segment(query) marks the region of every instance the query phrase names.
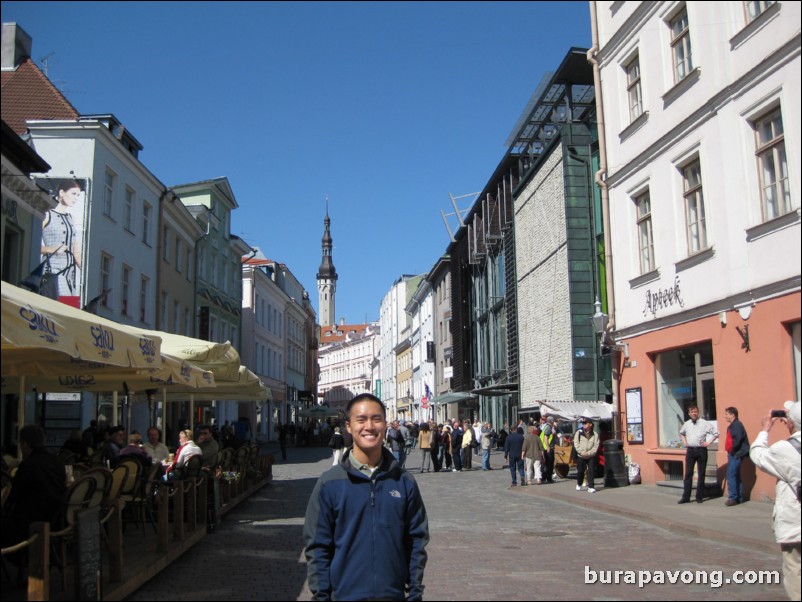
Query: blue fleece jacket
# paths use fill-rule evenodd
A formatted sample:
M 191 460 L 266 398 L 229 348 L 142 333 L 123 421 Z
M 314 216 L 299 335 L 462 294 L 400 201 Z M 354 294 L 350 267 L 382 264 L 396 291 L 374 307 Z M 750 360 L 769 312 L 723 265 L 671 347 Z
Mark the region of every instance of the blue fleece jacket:
M 388 450 L 383 448 L 382 464 L 370 478 L 357 470 L 351 464 L 349 448 L 338 465 L 331 468 L 320 477 L 310 498 L 306 513 L 304 529 L 305 552 L 309 586 L 315 600 L 357 600 L 374 599 L 397 600 L 421 600 L 423 592 L 423 575 L 427 557 L 425 549 L 429 539 L 426 511 L 417 485 L 412 476 L 401 468 Z

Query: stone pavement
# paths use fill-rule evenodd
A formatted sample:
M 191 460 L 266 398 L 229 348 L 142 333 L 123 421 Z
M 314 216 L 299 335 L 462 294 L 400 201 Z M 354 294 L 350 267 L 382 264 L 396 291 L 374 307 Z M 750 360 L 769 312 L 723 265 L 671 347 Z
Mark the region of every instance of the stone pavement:
M 641 485 L 595 492 L 576 492 L 573 480 L 550 485 L 510 488 L 510 476 L 500 453 L 492 454 L 493 471 L 481 471 L 477 460 L 471 472 L 415 474 L 421 454 L 416 449 L 406 464 L 420 485 L 430 519 L 429 559 L 424 580 L 426 600 L 522 600 L 539 598 L 659 600 L 663 599 L 734 600 L 784 600 L 782 585 L 738 585 L 726 582 L 737 571 L 780 571 L 779 552 L 771 537 L 771 505 L 757 502 L 726 509 L 722 499 L 677 506 L 677 492 Z M 330 450 L 323 448 L 289 449 L 289 461 L 274 464 L 274 481 L 226 516 L 223 525 L 172 566 L 133 595 L 129 600 L 218 600 L 222 598 L 272 600 L 308 600 L 312 596 L 306 586 L 301 534 L 307 499 L 318 476 L 330 466 Z M 606 584 L 606 571 L 707 571 L 708 583 L 638 584 Z

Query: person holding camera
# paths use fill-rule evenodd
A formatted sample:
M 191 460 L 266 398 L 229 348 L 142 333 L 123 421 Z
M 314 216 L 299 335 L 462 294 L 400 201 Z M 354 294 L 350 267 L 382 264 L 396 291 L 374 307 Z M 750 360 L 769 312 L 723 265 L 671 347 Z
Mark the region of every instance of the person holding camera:
M 800 552 L 802 515 L 800 511 L 800 483 L 801 479 L 800 458 L 800 428 L 801 430 L 800 402 L 786 401 L 783 410 L 773 410 L 762 419 L 762 429 L 751 446 L 750 457 L 755 466 L 768 474 L 777 478 L 776 495 L 773 516 L 773 526 L 776 540 L 781 546 L 783 565 L 783 583 L 790 600 L 800 600 L 802 576 L 800 572 Z M 769 432 L 777 421 L 784 422 L 790 437 L 776 442 L 769 447 Z

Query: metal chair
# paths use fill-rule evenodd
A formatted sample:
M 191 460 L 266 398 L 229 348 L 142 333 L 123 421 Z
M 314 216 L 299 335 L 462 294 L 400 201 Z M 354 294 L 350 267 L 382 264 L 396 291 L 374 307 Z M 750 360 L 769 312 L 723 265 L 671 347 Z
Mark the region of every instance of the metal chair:
M 61 529 L 51 533 L 51 562 L 58 567 L 61 575 L 61 589 L 64 590 L 66 586 L 66 570 L 68 545 L 72 540 L 74 533 L 75 514 L 89 507 L 97 485 L 96 479 L 84 477 L 72 483 L 67 489 L 65 505 L 59 519 Z

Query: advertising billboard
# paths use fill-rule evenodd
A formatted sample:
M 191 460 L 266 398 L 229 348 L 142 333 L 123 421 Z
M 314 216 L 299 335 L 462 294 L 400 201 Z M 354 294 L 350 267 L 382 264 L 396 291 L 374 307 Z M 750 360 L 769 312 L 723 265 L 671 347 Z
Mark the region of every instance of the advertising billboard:
M 36 179 L 36 183 L 49 192 L 58 205 L 46 213 L 42 223 L 41 260 L 42 276 L 39 293 L 45 296 L 75 307 L 80 308 L 83 288 L 84 242 L 87 205 L 86 201 L 89 183 L 88 179 L 70 177 L 64 178 L 49 177 Z

